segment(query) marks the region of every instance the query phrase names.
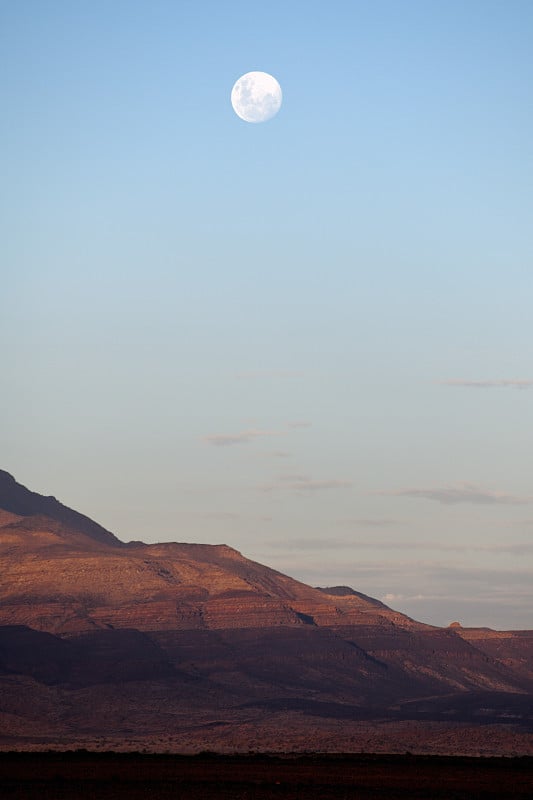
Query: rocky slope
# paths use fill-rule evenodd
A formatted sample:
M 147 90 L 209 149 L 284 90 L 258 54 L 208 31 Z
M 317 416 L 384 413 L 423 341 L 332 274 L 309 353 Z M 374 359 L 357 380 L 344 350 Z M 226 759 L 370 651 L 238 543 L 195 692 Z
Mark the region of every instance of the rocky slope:
M 65 524 L 71 530 L 82 533 L 97 542 L 120 546 L 120 540 L 111 533 L 84 515 L 63 505 L 52 496 L 43 496 L 28 489 L 15 481 L 14 477 L 4 470 L 0 470 L 0 513 L 10 516 L 22 518 L 40 516 Z M 0 525 L 3 519 L 0 515 Z
M 315 625 L 384 624 L 394 624 L 407 628 L 423 629 L 427 627 L 353 590 L 339 594 L 336 590 L 318 590 L 243 557 L 239 552 L 225 545 L 123 543 L 99 526 L 50 498 L 41 498 L 18 484 L 5 472 L 0 477 L 0 509 L 4 503 L 3 515 L 0 519 L 0 621 L 4 624 L 24 624 L 36 629 L 63 634 L 103 628 L 134 627 L 141 630 L 212 629 Z

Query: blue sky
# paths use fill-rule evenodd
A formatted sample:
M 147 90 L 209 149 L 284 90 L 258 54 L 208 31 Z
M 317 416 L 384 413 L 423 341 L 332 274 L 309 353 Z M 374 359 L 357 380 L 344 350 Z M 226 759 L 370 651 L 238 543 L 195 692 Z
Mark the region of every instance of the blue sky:
M 35 490 L 54 495 L 127 539 L 227 542 L 249 556 L 315 585 L 348 584 L 424 621 L 530 628 L 533 589 L 532 366 L 533 7 L 527 2 L 272 2 L 263 7 L 237 2 L 42 2 L 0 3 L 2 316 L 2 466 Z M 281 83 L 284 101 L 279 115 L 263 125 L 248 125 L 235 115 L 228 100 L 234 80 L 249 70 L 267 70 Z

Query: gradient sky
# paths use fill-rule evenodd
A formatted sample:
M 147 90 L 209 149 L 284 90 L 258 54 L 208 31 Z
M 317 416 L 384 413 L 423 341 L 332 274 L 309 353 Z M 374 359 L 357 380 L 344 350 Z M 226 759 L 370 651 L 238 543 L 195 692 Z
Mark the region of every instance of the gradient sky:
M 533 276 L 533 4 L 519 1 L 328 2 L 110 1 L 3 0 L 0 4 L 1 197 L 1 465 L 22 483 L 91 516 L 123 539 L 225 542 L 246 555 L 314 585 L 347 584 L 423 621 L 533 629 Z M 272 73 L 282 86 L 284 101 L 279 115 L 265 124 L 249 125 L 234 115 L 229 99 L 234 80 L 251 69 Z

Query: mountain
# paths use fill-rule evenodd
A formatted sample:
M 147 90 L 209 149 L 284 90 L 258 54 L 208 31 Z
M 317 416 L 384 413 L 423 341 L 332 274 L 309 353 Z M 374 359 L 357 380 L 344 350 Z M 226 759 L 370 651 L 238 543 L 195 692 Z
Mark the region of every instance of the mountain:
M 358 747 L 389 726 L 374 747 L 403 747 L 398 725 L 409 731 L 409 750 L 417 749 L 429 724 L 453 729 L 453 743 L 461 731 L 489 724 L 514 730 L 496 749 L 526 752 L 533 728 L 533 631 L 499 632 L 486 629 L 440 628 L 420 623 L 349 587 L 313 588 L 247 558 L 227 545 L 124 543 L 96 523 L 50 497 L 43 497 L 18 484 L 10 474 L 0 471 L 0 732 L 0 746 L 24 746 L 24 742 L 94 740 L 106 736 L 123 743 L 134 735 L 152 743 L 159 736 L 176 748 L 209 746 L 248 749 L 252 740 L 259 750 L 279 744 L 281 749 L 320 749 L 329 735 L 334 749 Z M 460 736 L 463 750 L 478 741 L 472 733 Z

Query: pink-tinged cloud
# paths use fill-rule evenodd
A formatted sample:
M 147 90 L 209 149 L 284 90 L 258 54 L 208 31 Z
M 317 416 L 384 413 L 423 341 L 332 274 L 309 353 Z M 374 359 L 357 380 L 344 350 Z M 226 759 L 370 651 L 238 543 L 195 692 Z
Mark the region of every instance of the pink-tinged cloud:
M 280 431 L 274 431 L 254 429 L 250 429 L 238 433 L 230 434 L 215 434 L 204 437 L 204 441 L 211 445 L 218 447 L 223 447 L 237 445 L 248 444 L 259 438 L 280 435 Z
M 221 512 L 214 511 L 209 512 L 197 512 L 196 516 L 204 519 L 223 520 L 235 520 L 239 519 L 241 515 L 237 513 L 220 511 Z
M 384 527 L 399 524 L 401 524 L 401 520 L 386 518 L 344 518 L 336 521 L 340 524 L 361 527 Z
M 353 483 L 347 480 L 331 479 L 315 480 L 306 475 L 300 475 L 282 475 L 276 482 L 259 487 L 264 491 L 288 490 L 300 493 L 311 493 L 325 490 L 351 488 Z
M 275 369 L 271 370 L 246 370 L 235 374 L 236 379 L 250 379 L 273 378 L 286 378 L 290 379 L 303 377 L 305 373 L 298 370 L 292 370 Z
M 519 496 L 496 490 L 486 489 L 470 483 L 462 483 L 462 484 L 431 488 L 422 488 L 414 487 L 396 490 L 375 492 L 383 496 L 401 496 L 431 500 L 448 505 L 466 503 L 484 505 L 520 505 L 530 503 L 533 498 Z
M 468 388 L 478 388 L 482 389 L 487 388 L 515 388 L 521 390 L 527 389 L 533 385 L 533 380 L 509 380 L 505 379 L 493 380 L 469 380 L 453 379 L 440 382 L 444 385 Z

